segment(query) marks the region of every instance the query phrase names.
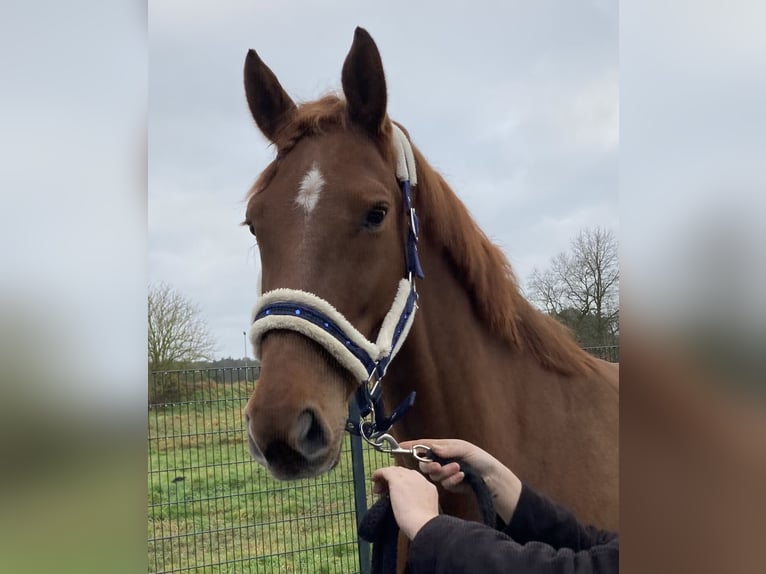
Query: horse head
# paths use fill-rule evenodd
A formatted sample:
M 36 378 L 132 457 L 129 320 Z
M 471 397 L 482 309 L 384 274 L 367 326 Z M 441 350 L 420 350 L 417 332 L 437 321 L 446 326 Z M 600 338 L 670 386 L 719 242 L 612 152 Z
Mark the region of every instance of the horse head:
M 408 231 L 406 207 L 397 177 L 397 154 L 394 149 L 399 131 L 386 114 L 386 85 L 381 59 L 375 43 L 365 30 L 358 28 L 342 69 L 343 99 L 332 95 L 296 106 L 272 72 L 252 49 L 246 57 L 244 73 L 247 102 L 257 126 L 276 148 L 277 157 L 259 177 L 248 198 L 245 223 L 257 239 L 261 260 L 263 294 L 288 292 L 301 299 L 303 292 L 309 304 L 317 299 L 369 341 L 377 338 L 399 292 L 407 264 L 404 246 Z M 245 410 L 251 455 L 277 478 L 288 479 L 316 476 L 332 469 L 338 461 L 347 418 L 349 401 L 359 385 L 359 378 L 332 348 L 321 344 L 303 329 L 278 320 L 265 329 L 251 330 L 251 338 L 261 361 L 261 375 Z M 288 311 L 300 313 L 300 305 Z

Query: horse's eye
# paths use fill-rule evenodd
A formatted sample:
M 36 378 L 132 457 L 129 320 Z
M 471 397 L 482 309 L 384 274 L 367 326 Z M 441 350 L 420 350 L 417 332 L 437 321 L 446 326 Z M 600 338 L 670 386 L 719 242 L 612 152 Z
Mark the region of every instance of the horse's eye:
M 387 213 L 387 208 L 383 206 L 376 206 L 367 213 L 365 223 L 366 227 L 370 228 L 374 228 L 379 227 L 382 223 Z
M 252 223 L 250 223 L 249 226 L 250 233 L 254 236 L 255 236 L 255 232 L 254 227 Z

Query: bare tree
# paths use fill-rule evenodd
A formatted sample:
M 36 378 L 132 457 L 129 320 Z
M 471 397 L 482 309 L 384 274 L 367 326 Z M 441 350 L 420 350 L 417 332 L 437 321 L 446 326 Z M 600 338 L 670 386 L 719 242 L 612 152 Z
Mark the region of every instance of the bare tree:
M 559 268 L 563 265 L 558 261 L 565 254 L 561 254 L 551 260 L 551 266 L 542 272 L 535 267 L 528 281 L 528 290 L 531 294 L 531 298 L 543 308 L 547 312 L 552 315 L 557 315 L 563 311 L 565 303 L 565 287 L 563 282 L 559 280 L 560 273 Z
M 151 370 L 164 370 L 178 366 L 183 363 L 201 360 L 210 360 L 215 350 L 215 343 L 201 314 L 200 308 L 184 297 L 177 291 L 165 283 L 150 286 L 148 296 L 148 359 Z
M 528 291 L 531 299 L 549 313 L 568 325 L 582 344 L 602 345 L 615 342 L 619 331 L 619 286 L 618 243 L 613 233 L 607 229 L 584 229 L 572 240 L 569 251 L 560 253 L 551 259 L 550 266 L 543 271 L 534 268 L 528 282 Z

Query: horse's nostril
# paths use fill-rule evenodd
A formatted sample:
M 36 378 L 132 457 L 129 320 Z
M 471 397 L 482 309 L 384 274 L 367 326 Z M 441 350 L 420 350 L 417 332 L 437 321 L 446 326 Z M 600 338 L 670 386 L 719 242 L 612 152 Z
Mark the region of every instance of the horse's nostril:
M 314 415 L 312 416 L 311 424 L 306 434 L 305 439 L 310 442 L 324 441 L 324 434 L 320 425 Z
M 306 458 L 310 459 L 323 454 L 328 445 L 327 436 L 322 425 L 314 411 L 307 409 L 301 413 L 297 420 L 296 446 L 298 451 Z

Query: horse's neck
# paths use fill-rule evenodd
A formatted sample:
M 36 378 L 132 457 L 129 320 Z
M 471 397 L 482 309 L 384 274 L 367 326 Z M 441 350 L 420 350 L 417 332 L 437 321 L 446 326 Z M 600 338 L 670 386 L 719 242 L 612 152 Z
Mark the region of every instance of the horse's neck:
M 457 437 L 475 441 L 485 436 L 490 417 L 487 409 L 494 407 L 495 417 L 506 415 L 509 419 L 523 407 L 511 391 L 494 395 L 486 390 L 507 387 L 501 381 L 512 378 L 513 371 L 535 369 L 535 363 L 521 353 L 514 351 L 509 344 L 491 330 L 478 315 L 470 296 L 453 267 L 436 248 L 427 248 L 422 255 L 427 277 L 419 283 L 419 310 L 411 332 L 399 356 L 392 362 L 390 374 L 391 382 L 388 398 L 391 403 L 401 400 L 413 389 L 418 393 L 414 410 L 402 419 L 399 434 L 408 438 Z

